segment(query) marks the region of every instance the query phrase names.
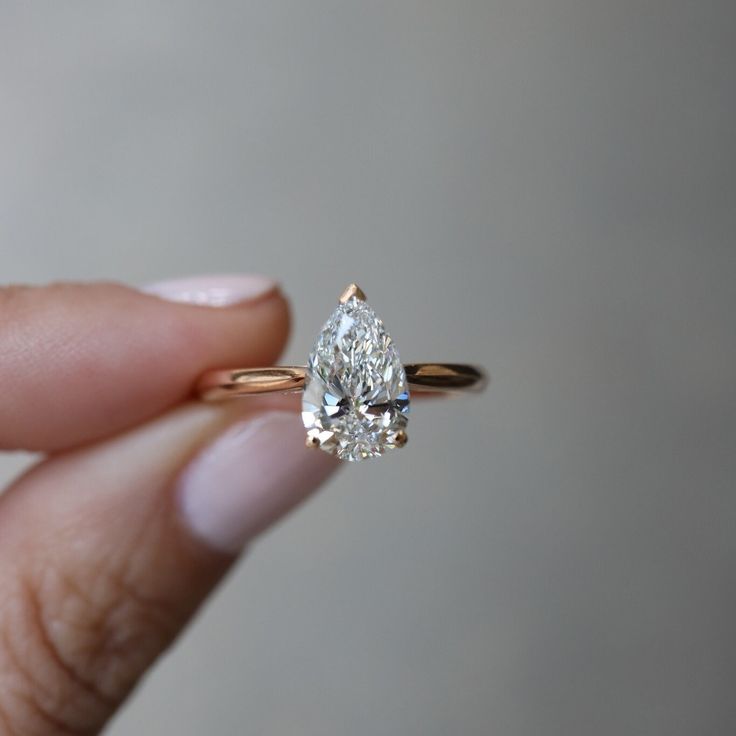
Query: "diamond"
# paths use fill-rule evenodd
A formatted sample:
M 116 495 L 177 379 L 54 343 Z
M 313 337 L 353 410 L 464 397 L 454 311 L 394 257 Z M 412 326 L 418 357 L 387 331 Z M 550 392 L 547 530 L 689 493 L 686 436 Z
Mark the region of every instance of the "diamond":
M 388 450 L 405 445 L 409 406 L 406 375 L 395 346 L 383 323 L 363 298 L 363 294 L 354 284 L 344 291 L 343 299 L 323 327 L 308 360 L 306 380 L 302 405 L 302 419 L 307 431 L 307 441 L 310 446 L 318 446 L 344 460 L 355 461 L 382 455 Z

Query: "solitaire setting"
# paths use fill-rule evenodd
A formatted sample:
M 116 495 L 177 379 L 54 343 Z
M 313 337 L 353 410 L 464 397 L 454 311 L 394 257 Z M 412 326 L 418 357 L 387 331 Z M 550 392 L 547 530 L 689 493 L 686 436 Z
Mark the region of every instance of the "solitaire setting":
M 402 364 L 397 349 L 383 323 L 366 301 L 365 293 L 355 284 L 350 284 L 341 295 L 338 305 L 320 331 L 306 366 L 283 366 L 216 370 L 206 373 L 198 383 L 197 392 L 203 400 L 211 401 L 276 392 L 284 393 L 302 391 L 302 420 L 306 430 L 306 446 L 312 448 L 320 448 L 342 460 L 357 461 L 382 455 L 390 450 L 406 446 L 410 395 L 430 396 L 483 391 L 488 378 L 481 368 L 472 365 L 449 363 L 424 363 Z
M 353 461 L 379 456 L 388 450 L 405 445 L 407 440 L 406 428 L 409 410 L 409 393 L 406 374 L 397 350 L 383 323 L 366 301 L 363 292 L 354 284 L 344 291 L 337 307 L 323 327 L 308 360 L 302 407 L 302 419 L 307 432 L 307 444 L 335 454 L 338 458 Z

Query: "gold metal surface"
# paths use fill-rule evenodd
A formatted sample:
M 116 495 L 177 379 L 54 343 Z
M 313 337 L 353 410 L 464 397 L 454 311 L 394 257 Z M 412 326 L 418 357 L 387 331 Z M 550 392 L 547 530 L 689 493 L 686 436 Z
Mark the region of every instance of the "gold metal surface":
M 489 377 L 481 367 L 472 365 L 448 363 L 418 363 L 404 365 L 409 385 L 413 392 L 444 393 L 471 392 L 482 392 L 489 382 Z
M 358 285 L 352 282 L 343 292 L 339 298 L 339 302 L 344 305 L 350 298 L 355 297 L 361 301 L 366 301 L 366 295 Z
M 304 384 L 306 368 L 302 366 L 285 366 L 281 367 L 253 368 L 231 370 L 222 370 L 212 371 L 204 375 L 197 385 L 197 393 L 203 400 L 220 400 L 239 396 L 263 394 L 276 392 L 281 393 L 287 393 L 301 390 Z
M 306 377 L 306 366 L 278 366 L 270 367 L 212 371 L 204 375 L 197 385 L 196 392 L 199 397 L 205 400 L 212 401 L 245 396 L 272 393 L 288 393 L 303 390 Z M 488 382 L 487 376 L 481 368 L 472 365 L 436 363 L 418 363 L 404 365 L 409 386 L 412 393 L 435 395 L 483 391 Z

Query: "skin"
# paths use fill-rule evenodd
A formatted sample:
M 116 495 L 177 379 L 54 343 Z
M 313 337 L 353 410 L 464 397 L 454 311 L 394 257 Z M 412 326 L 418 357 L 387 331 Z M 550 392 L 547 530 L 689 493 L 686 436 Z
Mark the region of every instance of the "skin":
M 116 284 L 64 285 L 0 289 L 0 448 L 40 451 L 41 461 L 0 495 L 0 733 L 25 735 L 97 734 L 151 664 L 167 648 L 234 559 L 199 540 L 181 519 L 174 490 L 178 476 L 197 453 L 234 423 L 269 408 L 294 410 L 294 399 L 274 398 L 210 405 L 190 401 L 191 387 L 204 370 L 217 367 L 273 364 L 283 348 L 289 328 L 288 306 L 277 288 L 251 302 L 219 309 L 172 303 Z M 260 526 L 268 526 L 305 496 L 298 484 L 274 504 Z

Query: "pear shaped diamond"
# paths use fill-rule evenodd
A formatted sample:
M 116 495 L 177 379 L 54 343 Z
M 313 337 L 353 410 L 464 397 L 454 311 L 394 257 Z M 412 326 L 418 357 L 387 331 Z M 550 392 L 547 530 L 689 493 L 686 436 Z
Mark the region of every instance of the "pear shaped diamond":
M 344 295 L 341 303 L 326 322 L 309 357 L 302 407 L 303 422 L 308 431 L 308 443 L 334 454 L 341 459 L 355 461 L 382 455 L 384 451 L 405 445 L 409 405 L 409 396 L 405 371 L 393 342 L 382 322 L 364 300 L 362 291 L 351 285 Z

